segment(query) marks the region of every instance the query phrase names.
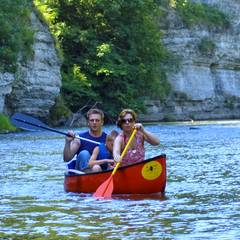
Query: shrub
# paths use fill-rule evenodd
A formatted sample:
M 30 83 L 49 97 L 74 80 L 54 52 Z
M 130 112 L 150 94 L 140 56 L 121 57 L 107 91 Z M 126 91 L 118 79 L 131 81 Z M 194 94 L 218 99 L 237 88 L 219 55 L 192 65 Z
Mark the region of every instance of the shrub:
M 210 39 L 206 37 L 205 38 L 204 37 L 198 45 L 198 48 L 200 52 L 204 55 L 208 56 L 212 56 L 214 54 L 216 46 L 214 42 Z
M 15 72 L 17 60 L 20 54 L 24 61 L 32 55 L 33 34 L 34 34 L 30 24 L 30 16 L 31 0 L 14 0 L 16 1 L 8 0 L 2 0 L 0 3 L 0 60 L 1 58 L 0 67 L 0 71 Z
M 193 25 L 197 25 L 202 24 L 210 28 L 210 29 L 213 28 L 221 30 L 224 30 L 230 27 L 230 23 L 226 15 L 216 8 L 212 6 L 206 4 L 189 2 L 188 0 L 175 0 L 175 5 L 176 9 L 181 17 L 183 21 L 188 27 L 192 27 Z
M 0 113 L 0 133 L 8 133 L 6 132 L 16 131 L 16 129 L 10 122 L 8 117 L 3 114 Z

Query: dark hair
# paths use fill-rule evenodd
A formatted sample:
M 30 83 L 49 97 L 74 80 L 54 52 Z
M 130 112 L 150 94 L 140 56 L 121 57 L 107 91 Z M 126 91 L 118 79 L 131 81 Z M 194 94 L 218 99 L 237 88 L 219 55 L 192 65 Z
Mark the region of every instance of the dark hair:
M 137 116 L 137 114 L 131 109 L 123 109 L 120 113 L 118 117 L 117 124 L 118 127 L 122 129 L 122 121 L 126 114 L 131 114 L 135 123 Z
M 104 120 L 104 114 L 102 110 L 95 108 L 93 108 L 89 110 L 86 115 L 87 119 L 88 120 L 89 120 L 89 116 L 92 114 L 99 114 L 100 115 L 102 120 Z

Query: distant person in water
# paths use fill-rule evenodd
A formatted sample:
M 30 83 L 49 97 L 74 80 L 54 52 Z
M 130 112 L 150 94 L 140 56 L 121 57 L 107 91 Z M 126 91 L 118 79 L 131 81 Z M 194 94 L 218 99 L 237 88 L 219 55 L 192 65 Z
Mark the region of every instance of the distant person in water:
M 130 145 L 126 153 L 121 162 L 121 166 L 125 166 L 130 165 L 134 163 L 143 161 L 145 157 L 144 141 L 146 141 L 152 145 L 159 145 L 160 143 L 159 139 L 153 134 L 145 129 L 141 123 L 136 123 L 137 114 L 131 109 L 125 109 L 119 114 L 117 122 L 117 126 L 121 128 L 122 132 L 118 135 L 114 142 L 113 152 L 114 160 L 118 162 L 120 161 L 120 156 L 126 145 L 135 127 L 138 130 Z
M 88 163 L 91 156 L 95 147 L 101 143 L 105 144 L 107 135 L 102 129 L 104 122 L 104 113 L 100 110 L 95 108 L 88 111 L 86 116 L 89 130 L 79 134 L 78 133 L 79 137 L 85 138 L 100 143 L 98 144 L 85 140 L 81 140 L 78 138 L 74 138 L 77 134 L 72 131 L 68 131 L 68 135 L 72 137 L 66 136 L 65 140 L 65 144 L 63 154 L 63 158 L 65 162 L 68 162 L 68 168 L 83 171 L 88 167 Z M 75 155 L 77 155 L 76 159 L 73 159 Z
M 108 170 L 113 168 L 115 162 L 114 162 L 112 154 L 113 149 L 113 145 L 114 141 L 118 134 L 118 132 L 114 130 L 108 135 L 107 136 L 105 145 L 104 143 L 102 143 L 98 146 L 95 147 L 91 156 L 88 164 L 91 169 L 90 171 L 94 172 L 98 172 Z

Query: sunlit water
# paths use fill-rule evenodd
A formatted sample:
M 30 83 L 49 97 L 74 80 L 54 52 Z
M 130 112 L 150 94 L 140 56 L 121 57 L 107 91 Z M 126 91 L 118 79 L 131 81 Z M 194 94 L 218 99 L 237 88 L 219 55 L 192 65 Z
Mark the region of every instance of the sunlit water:
M 161 153 L 167 154 L 167 173 L 168 177 L 165 198 L 142 196 L 114 196 L 114 200 L 96 200 L 89 195 L 68 193 L 64 192 L 63 185 L 65 165 L 62 159 L 62 152 L 65 138 L 52 132 L 28 132 L 4 135 L 0 135 L 0 239 L 7 239 L 43 239 L 48 237 L 52 239 L 187 239 L 240 239 L 240 121 L 235 123 L 195 125 L 193 129 L 190 125 L 150 125 L 145 127 L 160 137 L 162 145 L 157 147 L 146 145 L 146 154 L 148 158 Z M 104 129 L 109 132 L 114 126 L 108 126 Z

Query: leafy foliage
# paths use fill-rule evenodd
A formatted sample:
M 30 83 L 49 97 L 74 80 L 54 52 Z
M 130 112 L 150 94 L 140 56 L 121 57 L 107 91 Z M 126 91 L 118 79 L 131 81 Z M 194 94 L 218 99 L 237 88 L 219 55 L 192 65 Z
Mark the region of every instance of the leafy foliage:
M 69 109 L 65 106 L 62 96 L 59 96 L 56 100 L 54 105 L 50 110 L 50 119 L 49 119 L 51 124 L 54 125 L 59 125 L 64 124 L 64 123 L 66 119 L 70 114 L 70 113 Z
M 32 54 L 33 35 L 33 31 L 30 25 L 30 0 L 14 0 L 16 1 L 8 0 L 2 0 L 0 3 L 0 54 L 1 63 L 0 66 L 0 71 L 5 71 L 14 72 L 16 69 L 16 62 L 20 52 L 24 60 Z
M 210 39 L 206 37 L 205 36 L 202 40 L 201 38 L 201 41 L 198 46 L 198 48 L 203 55 L 207 56 L 211 56 L 213 55 L 216 48 L 216 46 L 214 42 Z
M 216 8 L 215 7 L 200 3 L 193 3 L 188 0 L 171 0 L 172 3 L 176 8 L 182 18 L 184 23 L 189 27 L 191 27 L 194 25 L 202 24 L 208 26 L 210 29 L 215 28 L 219 30 L 223 30 L 227 29 L 230 25 L 230 23 L 225 14 L 224 14 Z
M 69 108 L 74 112 L 91 100 L 93 102 L 101 102 L 103 110 L 114 116 L 121 108 L 130 107 L 136 110 L 144 109 L 143 101 L 148 97 L 162 99 L 168 94 L 170 86 L 166 80 L 166 63 L 170 62 L 171 56 L 166 50 L 161 43 L 161 34 L 157 25 L 161 16 L 161 12 L 158 4 L 153 0 L 133 0 L 129 1 L 125 0 L 118 0 L 114 1 L 104 0 L 73 0 L 69 1 L 59 0 L 54 1 L 48 0 L 44 1 L 34 0 L 39 9 L 44 9 L 52 30 L 64 55 L 64 59 L 62 67 L 63 84 L 62 89 L 62 93 Z
M 12 131 L 16 131 L 16 129 L 10 122 L 9 118 L 3 114 L 0 114 L 0 133 L 4 133 Z

